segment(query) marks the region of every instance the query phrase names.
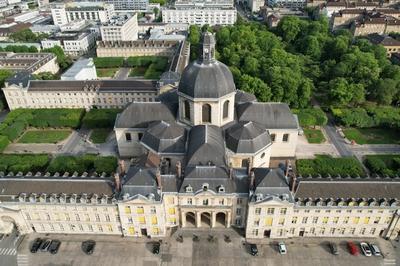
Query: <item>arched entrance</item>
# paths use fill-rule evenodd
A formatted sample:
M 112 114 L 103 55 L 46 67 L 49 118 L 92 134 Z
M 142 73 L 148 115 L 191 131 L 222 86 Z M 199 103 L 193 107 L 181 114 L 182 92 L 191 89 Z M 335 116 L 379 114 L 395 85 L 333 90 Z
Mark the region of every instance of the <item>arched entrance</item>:
M 220 212 L 216 214 L 216 221 L 215 226 L 218 227 L 226 227 L 226 214 L 222 212 Z
M 196 223 L 195 214 L 192 212 L 188 212 L 185 217 L 186 219 L 186 227 L 196 227 Z
M 201 225 L 199 226 L 204 227 L 211 227 L 211 217 L 210 213 L 206 212 L 203 212 L 201 215 Z

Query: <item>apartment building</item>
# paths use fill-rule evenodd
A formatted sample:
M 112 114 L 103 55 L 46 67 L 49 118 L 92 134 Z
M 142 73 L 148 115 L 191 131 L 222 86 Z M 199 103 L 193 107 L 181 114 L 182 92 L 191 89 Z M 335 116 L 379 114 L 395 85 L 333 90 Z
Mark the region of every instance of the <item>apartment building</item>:
M 370 42 L 377 45 L 381 45 L 385 48 L 387 52 L 387 56 L 390 58 L 394 53 L 399 53 L 400 51 L 400 41 L 397 40 L 387 35 L 371 34 L 367 36 L 367 37 Z
M 108 21 L 100 26 L 101 36 L 103 41 L 134 41 L 138 39 L 138 29 L 137 14 L 132 15 L 134 16 L 128 15 L 114 16 Z
M 103 1 L 95 0 L 90 0 L 87 2 L 102 2 L 113 5 L 116 11 L 139 11 L 143 12 L 149 10 L 149 0 L 107 0 Z
M 56 73 L 60 70 L 54 54 L 50 53 L 22 53 L 4 52 L 0 52 L 0 66 L 2 69 L 6 69 L 18 72 L 22 71 L 33 74 L 37 74 L 43 72 L 47 72 Z
M 62 32 L 55 34 L 49 38 L 41 41 L 41 46 L 42 44 L 43 49 L 50 48 L 57 46 L 62 48 L 66 54 L 77 57 L 86 54 L 90 51 L 95 48 L 96 42 L 96 34 L 91 32 Z

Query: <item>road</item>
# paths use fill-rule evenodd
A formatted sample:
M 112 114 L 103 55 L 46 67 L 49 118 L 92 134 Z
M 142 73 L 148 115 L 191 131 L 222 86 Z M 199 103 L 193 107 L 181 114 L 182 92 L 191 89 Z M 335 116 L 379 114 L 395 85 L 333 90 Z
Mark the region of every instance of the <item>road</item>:
M 0 242 L 0 265 L 16 265 L 17 263 L 17 248 L 23 239 L 23 237 L 18 235 L 16 231 L 15 230 L 8 236 L 4 236 L 4 237 Z M 22 263 L 21 266 L 23 265 Z
M 331 121 L 330 120 L 326 126 L 324 126 L 325 131 L 327 134 L 331 143 L 334 145 L 338 152 L 340 156 L 345 157 L 353 156 L 352 150 L 348 149 L 343 137 L 337 132 L 333 122 Z
M 128 78 L 130 72 L 130 68 L 126 68 L 122 67 L 123 68 L 120 68 L 116 74 L 114 79 L 120 80 L 124 80 Z

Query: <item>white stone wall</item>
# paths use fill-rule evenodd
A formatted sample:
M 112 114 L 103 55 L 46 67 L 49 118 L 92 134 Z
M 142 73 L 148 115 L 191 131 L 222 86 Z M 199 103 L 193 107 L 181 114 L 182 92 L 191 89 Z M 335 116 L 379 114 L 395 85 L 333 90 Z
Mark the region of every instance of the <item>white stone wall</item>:
M 52 48 L 56 46 L 58 46 L 62 48 L 63 47 L 60 41 L 58 40 L 42 40 L 41 43 L 43 49 Z
M 175 47 L 165 46 L 160 45 L 158 46 L 152 46 L 148 46 L 128 47 L 97 47 L 97 57 L 120 57 L 143 56 L 161 56 L 172 57 L 175 53 Z
M 133 41 L 138 39 L 138 29 L 137 14 L 136 14 L 130 18 L 122 25 L 121 26 L 117 25 L 109 25 L 111 24 L 104 25 L 100 27 L 101 33 L 101 37 L 103 41 Z
M 232 25 L 236 22 L 237 18 L 237 13 L 236 9 L 184 9 L 180 10 L 172 9 L 167 9 L 162 11 L 162 19 L 164 23 L 187 23 L 191 25 L 197 25 L 202 26 L 206 24 L 211 26 L 218 25 Z
M 128 157 L 139 156 L 145 153 L 146 151 L 144 147 L 140 144 L 139 139 L 139 133 L 144 133 L 145 129 L 137 130 L 139 129 L 121 128 L 115 128 L 114 130 L 116 135 L 116 139 L 118 144 L 118 148 L 119 154 L 122 157 Z M 127 140 L 126 134 L 130 134 L 131 138 L 131 140 Z
M 68 23 L 68 18 L 66 13 L 65 8 L 64 6 L 61 6 L 57 7 L 52 7 L 51 10 L 52 16 L 54 23 L 54 24 L 59 26 Z
M 55 57 L 52 59 L 32 73 L 32 74 L 36 74 L 44 72 L 50 72 L 54 74 L 58 72 L 59 70 L 59 66 L 57 62 L 57 58 Z
M 298 130 L 296 129 L 268 129 L 271 136 L 275 133 L 275 140 L 272 145 L 271 150 L 271 157 L 294 157 L 295 155 L 296 147 L 298 139 Z M 283 141 L 284 134 L 289 134 L 288 141 L 286 142 Z
M 81 37 L 76 40 L 65 40 L 63 43 L 63 48 L 65 52 L 66 53 L 75 56 L 85 54 L 91 49 L 95 46 L 95 35 L 94 33 L 91 33 L 87 34 L 83 37 Z

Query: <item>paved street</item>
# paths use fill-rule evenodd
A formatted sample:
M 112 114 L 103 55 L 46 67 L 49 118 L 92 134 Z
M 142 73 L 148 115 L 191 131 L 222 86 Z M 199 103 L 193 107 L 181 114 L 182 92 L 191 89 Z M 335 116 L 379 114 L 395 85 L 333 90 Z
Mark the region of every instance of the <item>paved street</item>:
M 308 159 L 315 158 L 316 153 L 317 154 L 321 154 L 330 155 L 334 157 L 338 157 L 339 155 L 338 151 L 337 150 L 334 145 L 327 141 L 325 143 L 319 144 L 309 144 L 305 136 L 304 135 L 298 137 L 298 142 L 296 148 L 296 158 L 299 159 Z
M 18 245 L 22 242 L 23 237 L 17 235 L 16 231 L 12 231 L 14 232 L 8 236 L 4 235 L 3 239 L 0 242 L 0 264 L 1 266 L 12 265 L 16 265 L 17 259 L 17 249 Z
M 125 68 L 123 67 L 119 69 L 116 74 L 114 79 L 120 80 L 124 80 L 127 79 L 128 76 L 130 72 L 130 68 Z
M 344 138 L 336 131 L 336 127 L 334 126 L 333 122 L 330 121 L 324 128 L 326 133 L 329 138 L 329 141 L 334 145 L 340 156 L 344 157 L 353 156 L 353 153 L 349 149 L 346 144 Z
M 396 251 L 390 242 L 382 239 L 374 239 L 370 241 L 380 244 L 384 257 L 377 257 L 353 256 L 349 254 L 346 247 L 345 240 L 335 239 L 329 239 L 339 245 L 339 255 L 335 256 L 330 253 L 327 244 L 328 239 L 294 239 L 284 240 L 288 249 L 288 255 L 280 255 L 277 250 L 277 240 L 270 240 L 258 245 L 259 253 L 258 257 L 252 257 L 248 251 L 248 247 L 242 237 L 232 230 L 204 230 L 200 231 L 197 229 L 193 231 L 187 230 L 179 230 L 174 237 L 163 240 L 159 256 L 151 253 L 152 247 L 151 241 L 157 240 L 141 239 L 129 239 L 118 236 L 95 236 L 91 237 L 76 235 L 58 235 L 40 236 L 59 239 L 63 242 L 57 255 L 39 252 L 33 255 L 29 251 L 29 247 L 33 239 L 40 235 L 30 235 L 25 238 L 18 249 L 20 265 L 42 265 L 46 266 L 65 265 L 133 265 L 137 266 L 168 265 L 174 266 L 201 265 L 207 266 L 212 265 L 303 265 L 339 266 L 358 265 L 368 266 L 377 265 L 397 265 Z M 90 238 L 96 241 L 95 253 L 89 256 L 82 252 L 80 246 L 82 241 Z M 177 234 L 183 234 L 183 243 L 176 241 Z M 192 241 L 193 233 L 199 236 L 199 242 Z M 215 237 L 215 241 L 208 241 L 210 233 Z M 225 235 L 230 235 L 230 241 L 225 241 Z

